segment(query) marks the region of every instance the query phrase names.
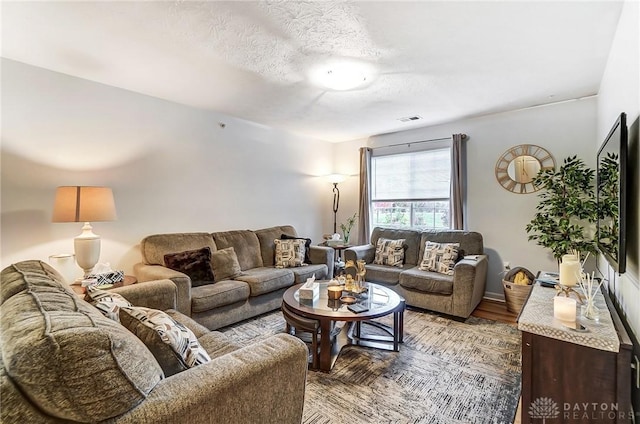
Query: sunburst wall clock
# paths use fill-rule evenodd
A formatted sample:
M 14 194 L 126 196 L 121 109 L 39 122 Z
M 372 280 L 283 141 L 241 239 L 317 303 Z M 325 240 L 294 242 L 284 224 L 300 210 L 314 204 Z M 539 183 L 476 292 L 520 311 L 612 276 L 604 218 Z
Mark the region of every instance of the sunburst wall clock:
M 511 192 L 521 194 L 533 193 L 540 189 L 533 184 L 533 180 L 538 173 L 542 170 L 549 169 L 555 169 L 555 161 L 552 155 L 544 148 L 536 145 L 528 144 L 521 144 L 513 147 L 504 152 L 499 158 L 495 167 L 495 173 L 497 181 L 502 187 Z

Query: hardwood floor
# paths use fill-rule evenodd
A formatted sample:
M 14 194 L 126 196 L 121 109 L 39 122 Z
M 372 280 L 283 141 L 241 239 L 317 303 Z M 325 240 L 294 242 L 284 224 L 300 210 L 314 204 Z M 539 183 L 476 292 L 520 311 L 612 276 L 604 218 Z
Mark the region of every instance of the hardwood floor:
M 508 311 L 504 302 L 487 299 L 483 299 L 481 302 L 471 315 L 476 317 L 493 320 L 507 323 L 516 324 L 517 315 Z M 521 417 L 521 399 L 516 412 L 516 415 L 513 424 L 520 424 L 521 422 L 520 415 Z
M 488 319 L 502 322 L 515 324 L 516 322 L 517 315 L 508 311 L 504 302 L 487 299 L 483 299 L 476 309 L 473 311 L 472 316 L 480 318 Z

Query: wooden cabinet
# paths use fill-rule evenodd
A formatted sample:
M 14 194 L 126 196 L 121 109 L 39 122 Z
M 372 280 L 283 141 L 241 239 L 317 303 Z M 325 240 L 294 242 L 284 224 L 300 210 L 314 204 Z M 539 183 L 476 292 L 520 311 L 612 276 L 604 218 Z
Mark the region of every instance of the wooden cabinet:
M 600 322 L 595 322 L 579 317 L 577 321 L 587 327 L 587 332 L 578 332 L 565 326 L 553 318 L 553 298 L 557 292 L 553 289 L 541 287 L 536 283 L 518 319 L 518 326 L 522 333 L 522 394 L 521 423 L 561 422 L 566 423 L 631 423 L 631 342 L 614 309 L 603 295 L 599 294 L 596 304 L 600 310 Z

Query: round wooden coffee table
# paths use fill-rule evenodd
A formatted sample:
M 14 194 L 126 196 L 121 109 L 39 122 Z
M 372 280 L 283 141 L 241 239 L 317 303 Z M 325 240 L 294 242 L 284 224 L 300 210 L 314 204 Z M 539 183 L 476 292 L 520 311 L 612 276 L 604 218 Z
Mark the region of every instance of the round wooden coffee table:
M 403 342 L 403 321 L 405 306 L 405 300 L 392 290 L 381 285 L 366 282 L 366 291 L 357 296 L 357 304 L 367 307 L 367 311 L 355 313 L 348 309 L 348 305 L 339 300 L 329 299 L 327 292 L 328 282 L 319 282 L 319 296 L 313 300 L 299 299 L 298 290 L 302 284 L 290 287 L 283 295 L 283 301 L 293 313 L 307 318 L 316 319 L 320 322 L 320 348 L 319 369 L 327 372 L 331 370 L 342 348 L 347 345 L 356 345 L 388 350 L 399 351 L 399 344 Z M 375 326 L 387 334 L 364 336 L 361 332 L 362 324 Z M 371 320 L 391 314 L 394 315 L 393 326 L 388 326 Z

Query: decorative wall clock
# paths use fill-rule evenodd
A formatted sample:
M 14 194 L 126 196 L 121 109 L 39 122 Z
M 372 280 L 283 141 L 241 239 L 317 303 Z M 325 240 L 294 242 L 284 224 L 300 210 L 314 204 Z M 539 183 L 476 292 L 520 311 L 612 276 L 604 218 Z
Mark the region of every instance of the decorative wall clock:
M 502 154 L 498 160 L 495 167 L 495 173 L 497 180 L 503 188 L 509 191 L 520 194 L 525 194 L 534 192 L 540 189 L 533 184 L 533 180 L 539 171 L 547 169 L 555 169 L 555 161 L 552 155 L 545 149 L 536 145 L 524 144 L 512 147 Z

